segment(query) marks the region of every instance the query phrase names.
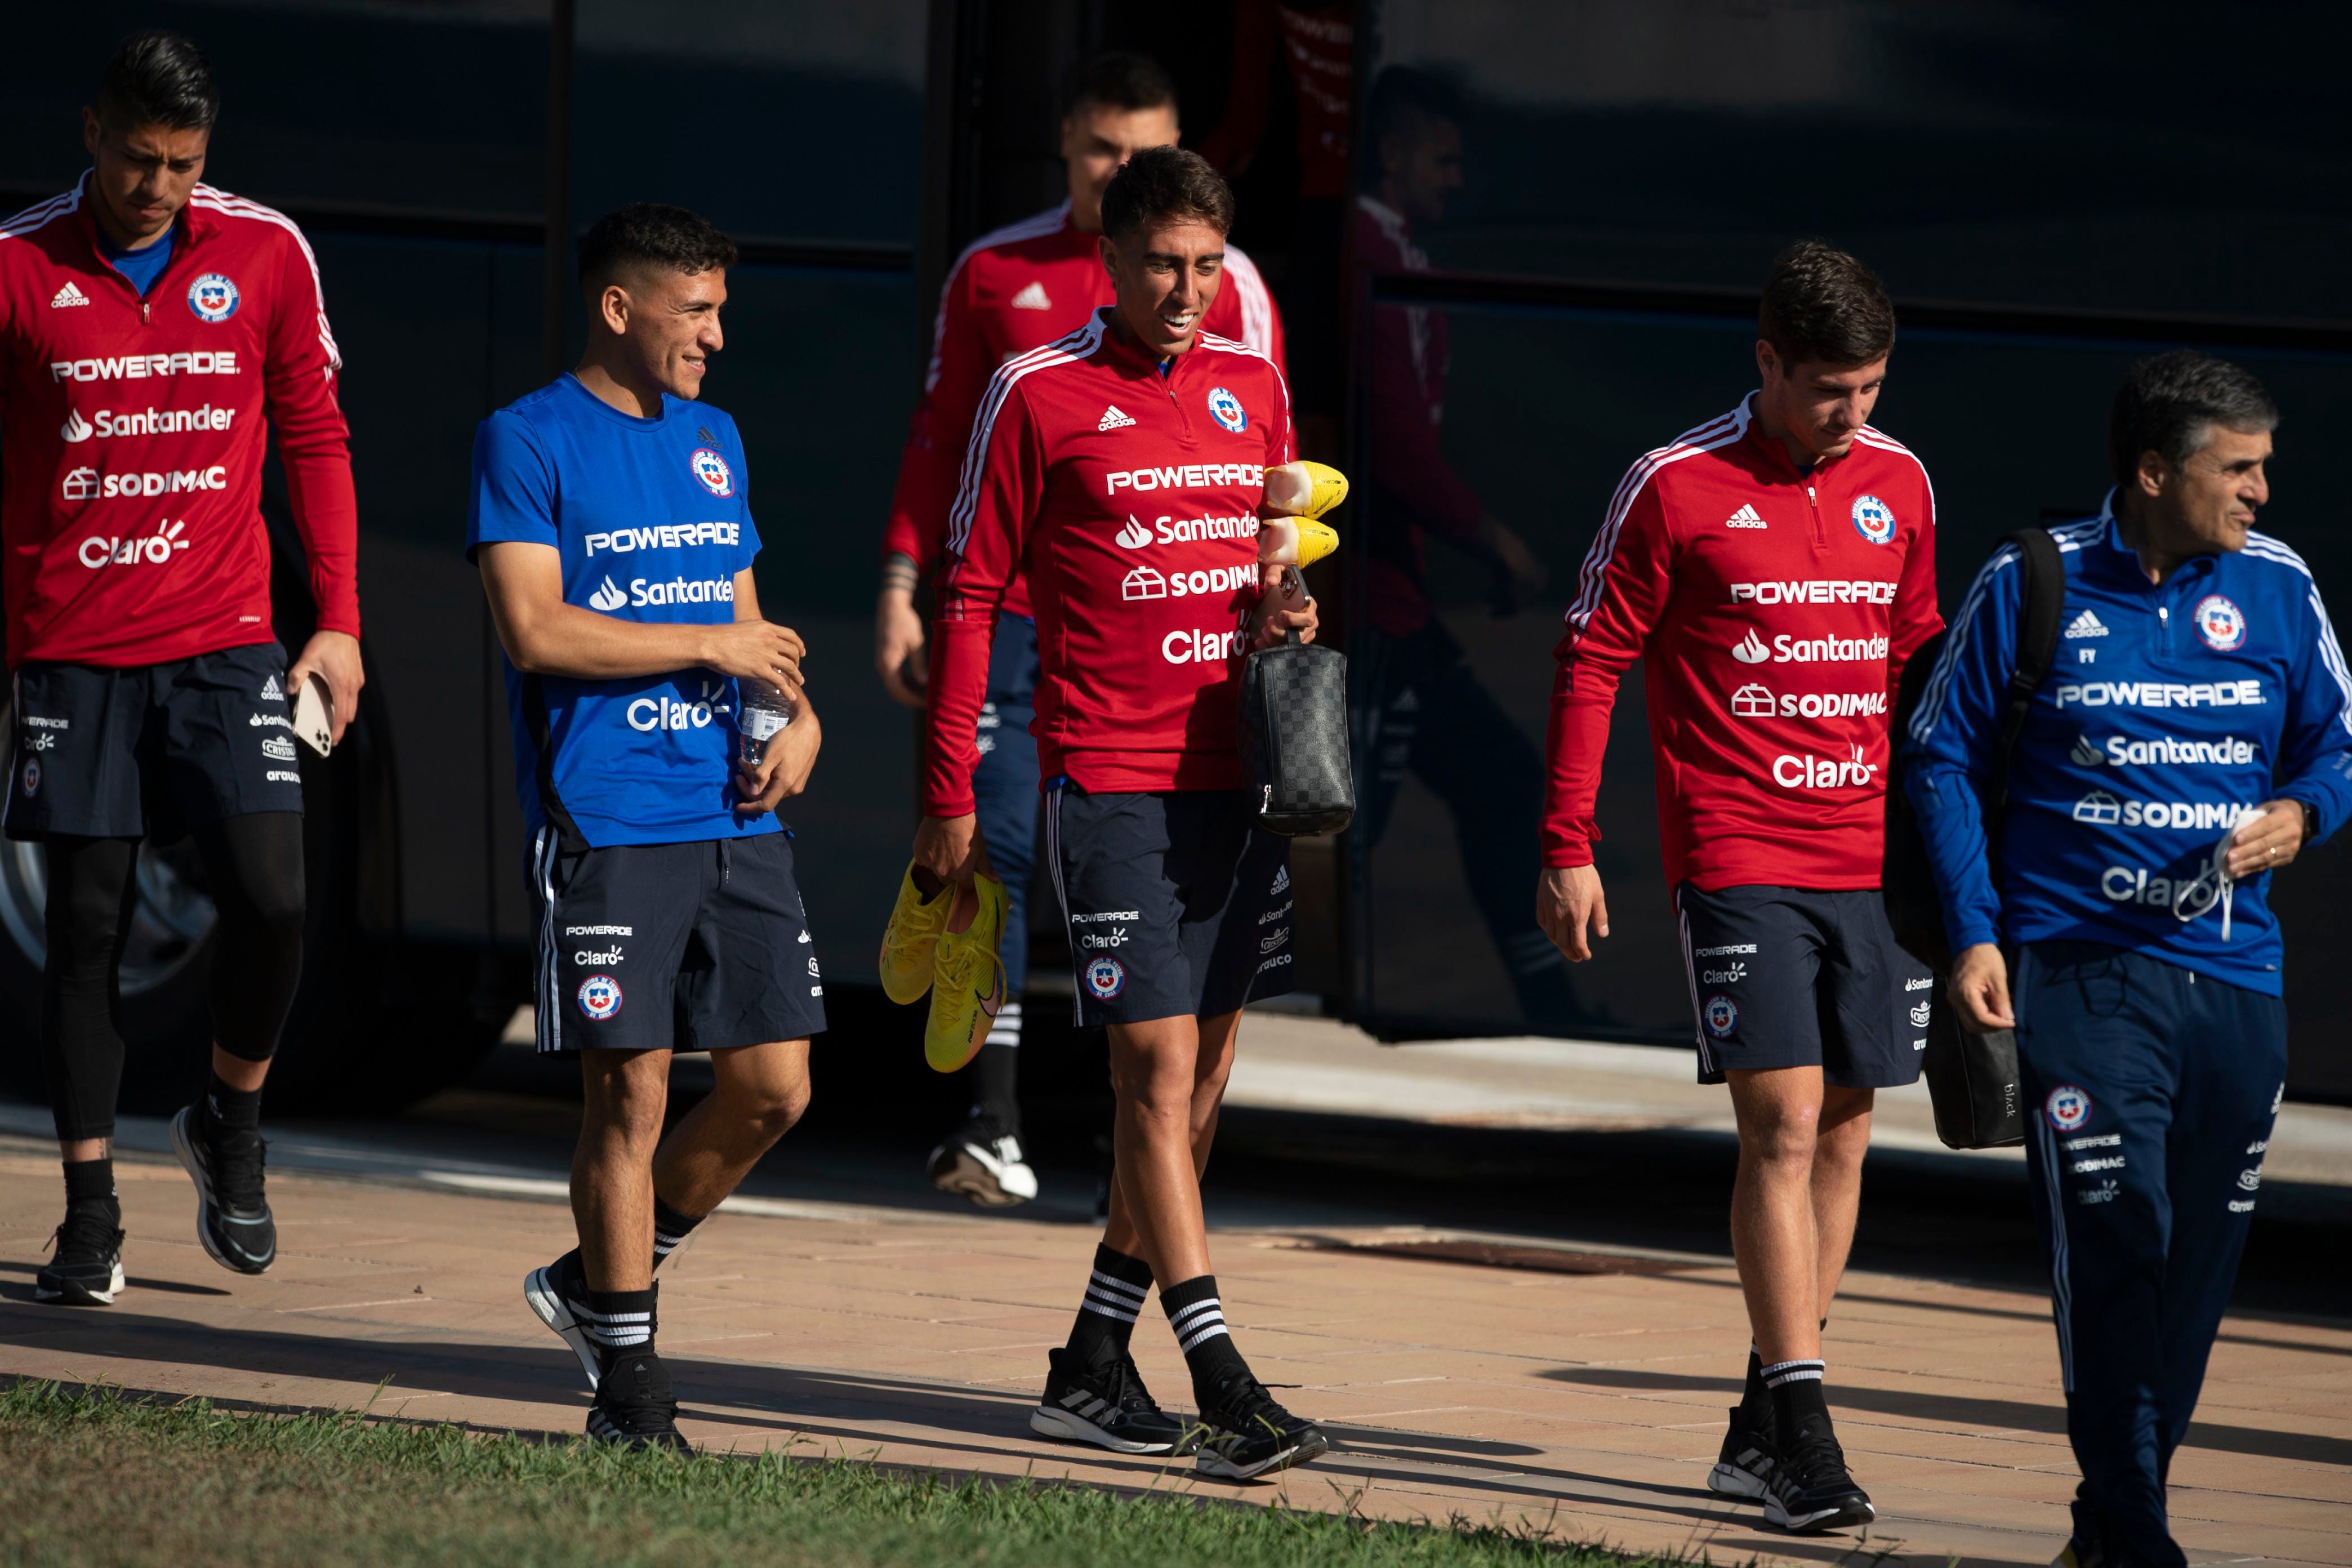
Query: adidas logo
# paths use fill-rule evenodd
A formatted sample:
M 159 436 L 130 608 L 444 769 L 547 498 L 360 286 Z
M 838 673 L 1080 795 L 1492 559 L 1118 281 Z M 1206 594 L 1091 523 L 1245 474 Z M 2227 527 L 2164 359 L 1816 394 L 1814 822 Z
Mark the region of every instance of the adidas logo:
M 1726 527 L 1733 529 L 1765 529 L 1769 526 L 1751 504 L 1743 504 L 1738 510 L 1726 520 Z
M 1051 303 L 1040 282 L 1033 281 L 1013 296 L 1009 304 L 1014 309 L 1043 310 L 1051 309 Z
M 1291 884 L 1287 866 L 1279 868 L 1270 889 L 1270 894 L 1279 894 L 1288 889 Z
M 1137 421 L 1113 405 L 1108 405 L 1097 426 L 1098 433 L 1119 427 L 1135 426 Z
M 278 678 L 273 674 L 266 678 L 264 685 L 259 693 L 259 699 L 265 700 L 282 700 L 284 693 Z
M 2066 639 L 2103 637 L 2108 635 L 2109 630 L 2090 609 L 2086 608 L 2067 626 L 2063 635 Z
M 49 302 L 52 309 L 85 306 L 90 303 L 89 297 L 82 293 L 73 282 L 69 280 L 58 290 Z
M 627 595 L 614 584 L 610 576 L 606 575 L 599 588 L 590 595 L 590 605 L 602 611 L 610 612 L 623 607 L 627 602 Z

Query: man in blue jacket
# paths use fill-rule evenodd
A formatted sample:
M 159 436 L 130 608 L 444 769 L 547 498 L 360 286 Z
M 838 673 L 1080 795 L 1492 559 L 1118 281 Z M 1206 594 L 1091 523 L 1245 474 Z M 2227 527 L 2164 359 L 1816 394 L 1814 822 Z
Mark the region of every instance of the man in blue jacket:
M 2280 931 L 2265 901 L 2270 874 L 2352 816 L 2352 679 L 2309 570 L 2293 550 L 2250 527 L 2264 501 L 2276 409 L 2263 386 L 2240 366 L 2186 351 L 2139 362 L 2116 397 L 2108 441 L 2115 486 L 2099 515 L 2054 529 L 2066 572 L 2062 643 L 2016 743 L 1990 861 L 1981 802 L 2017 646 L 2021 571 L 2014 547 L 1995 553 L 1966 596 L 1908 732 L 1906 778 L 1928 844 L 1955 956 L 1950 993 L 1962 1020 L 1979 1031 L 2015 1027 L 2032 1124 L 2027 1145 L 2034 1210 L 2051 1268 L 2070 1437 L 2083 1476 L 2063 1564 L 2077 1568 L 2186 1563 L 2167 1526 L 2166 1472 L 2189 1423 L 2244 1245 L 2287 1063 Z

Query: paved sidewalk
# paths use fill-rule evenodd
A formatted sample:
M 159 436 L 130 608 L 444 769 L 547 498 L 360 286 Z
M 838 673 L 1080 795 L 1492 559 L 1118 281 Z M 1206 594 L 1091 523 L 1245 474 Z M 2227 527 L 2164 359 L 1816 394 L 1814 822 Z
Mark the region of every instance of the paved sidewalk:
M 1227 1310 L 1262 1375 L 1333 1430 L 1339 1450 L 1275 1484 L 1236 1488 L 1031 1438 L 1024 1424 L 1048 1348 L 1066 1334 L 1092 1236 L 1083 1225 L 877 1205 L 771 1200 L 713 1217 L 664 1271 L 662 1348 L 677 1370 L 691 1436 L 717 1448 L 776 1446 L 945 1469 L 1166 1487 L 1392 1518 L 1535 1521 L 1568 1537 L 1771 1562 L 2043 1564 L 2063 1539 L 2072 1479 L 2044 1303 L 2035 1297 L 1883 1275 L 1853 1275 L 1827 1342 L 1841 1434 L 1883 1514 L 1861 1555 L 1851 1535 L 1790 1542 L 1702 1489 L 1741 1370 L 1745 1321 L 1733 1276 L 1716 1258 L 1509 1247 L 1509 1238 L 1475 1238 L 1530 1268 L 1478 1267 L 1410 1255 L 1461 1237 L 1375 1226 L 1221 1231 L 1214 1242 Z M 481 1190 L 426 1181 L 423 1166 L 290 1136 L 272 1151 L 281 1261 L 259 1280 L 221 1271 L 194 1242 L 192 1189 L 145 1125 L 131 1125 L 120 1158 L 131 1286 L 113 1310 L 73 1310 L 31 1304 L 29 1281 L 59 1205 L 53 1146 L 38 1137 L 0 1136 L 0 1371 L 284 1406 L 352 1407 L 494 1429 L 579 1430 L 586 1401 L 574 1362 L 520 1300 L 520 1274 L 570 1245 L 558 1172 L 474 1176 Z M 2197 1426 L 2172 1474 L 2178 1528 L 2195 1562 L 2352 1563 L 2352 1323 L 2234 1319 L 2225 1328 Z M 1153 1310 L 1137 1334 L 1145 1375 L 1173 1404 L 1184 1385 L 1181 1362 Z

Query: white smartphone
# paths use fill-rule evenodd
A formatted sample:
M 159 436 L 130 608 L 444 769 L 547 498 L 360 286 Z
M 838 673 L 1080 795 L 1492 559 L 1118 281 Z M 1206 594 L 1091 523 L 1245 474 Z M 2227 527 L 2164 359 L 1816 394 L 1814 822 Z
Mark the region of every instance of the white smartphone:
M 298 737 L 323 758 L 330 754 L 332 743 L 332 698 L 329 688 L 322 676 L 313 671 L 297 695 L 292 720 L 293 728 Z

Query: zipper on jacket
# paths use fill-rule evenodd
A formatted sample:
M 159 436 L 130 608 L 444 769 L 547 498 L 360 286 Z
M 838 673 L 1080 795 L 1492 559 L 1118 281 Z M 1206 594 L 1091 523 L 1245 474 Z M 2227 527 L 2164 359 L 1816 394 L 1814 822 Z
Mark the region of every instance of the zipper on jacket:
M 152 324 L 151 312 L 151 301 L 143 298 L 140 300 L 140 305 L 142 325 Z
M 1817 551 L 1826 550 L 1826 538 L 1819 509 L 1816 487 L 1809 481 L 1806 486 L 1814 543 Z

